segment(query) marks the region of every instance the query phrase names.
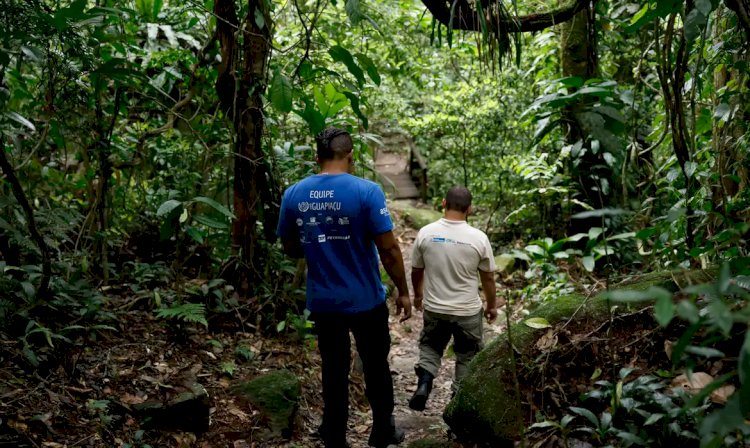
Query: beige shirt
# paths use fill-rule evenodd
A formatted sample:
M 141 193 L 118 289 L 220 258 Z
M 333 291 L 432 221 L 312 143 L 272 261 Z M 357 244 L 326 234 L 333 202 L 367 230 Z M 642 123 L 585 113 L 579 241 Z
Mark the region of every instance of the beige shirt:
M 432 312 L 460 316 L 473 316 L 481 310 L 482 305 L 478 290 L 479 282 L 477 271 L 494 272 L 496 268 L 491 246 L 488 238 L 484 232 L 471 226 L 465 221 L 454 221 L 443 218 L 422 228 L 419 232 L 413 247 L 412 266 L 416 268 L 424 268 L 424 308 Z

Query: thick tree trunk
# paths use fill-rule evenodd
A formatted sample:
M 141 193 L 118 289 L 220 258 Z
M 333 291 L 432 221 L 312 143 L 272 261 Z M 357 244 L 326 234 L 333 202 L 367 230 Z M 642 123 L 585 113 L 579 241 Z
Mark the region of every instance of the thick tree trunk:
M 714 212 L 724 217 L 736 221 L 743 218 L 732 215 L 727 206 L 729 201 L 741 191 L 747 188 L 749 176 L 748 168 L 743 162 L 742 150 L 738 149 L 738 144 L 747 129 L 748 118 L 748 99 L 746 94 L 735 94 L 730 97 L 729 110 L 737 110 L 736 118 L 725 123 L 718 119 L 714 119 L 712 133 L 712 144 L 716 160 L 713 168 L 717 179 L 711 186 Z M 748 82 L 747 77 L 736 70 L 729 70 L 725 64 L 719 70 L 714 71 L 714 92 L 721 92 L 733 80 L 737 85 Z M 714 33 L 716 44 L 720 43 L 722 37 L 729 27 L 720 7 L 716 13 Z M 709 232 L 714 233 L 725 225 L 722 219 L 717 218 L 710 221 Z M 718 108 L 724 100 L 715 94 L 713 99 L 714 109 Z M 747 53 L 739 53 L 734 57 L 747 60 Z
M 560 64 L 563 77 L 578 77 L 585 81 L 598 75 L 598 60 L 596 50 L 596 37 L 594 11 L 590 9 L 585 9 L 577 14 L 570 20 L 562 24 L 560 28 Z M 589 167 L 598 163 L 591 157 L 597 157 L 589 150 L 582 162 L 575 168 L 572 162 L 568 168 L 570 173 L 577 183 L 577 191 L 584 196 L 582 200 L 596 208 L 603 208 L 607 203 L 601 193 L 601 185 L 591 181 Z M 580 141 L 587 143 L 588 136 L 584 127 L 576 115 L 586 107 L 585 103 L 579 102 L 566 108 L 563 112 L 563 121 L 567 124 L 566 135 L 567 144 L 574 144 Z M 585 231 L 592 226 L 598 226 L 601 222 L 584 222 L 578 221 L 573 223 L 578 231 Z M 562 212 L 559 206 L 551 211 L 551 222 L 563 222 L 559 216 Z M 570 229 L 556 229 L 564 232 Z
M 261 139 L 263 130 L 263 107 L 261 94 L 264 92 L 266 83 L 266 64 L 270 50 L 269 18 L 263 0 L 250 0 L 245 29 L 247 33 L 244 38 L 243 71 L 239 99 L 244 97 L 240 105 L 237 127 L 237 142 L 234 166 L 234 210 L 237 217 L 233 226 L 233 245 L 243 263 L 240 286 L 241 290 L 251 294 L 258 281 L 262 278 L 262 264 L 264 257 L 259 253 L 257 241 L 259 236 L 256 228 L 261 208 L 261 190 L 265 183 L 265 163 Z M 261 22 L 258 17 L 265 18 Z
M 266 88 L 267 62 L 270 54 L 271 20 L 263 0 L 249 0 L 247 15 L 242 28 L 236 13 L 234 0 L 216 0 L 215 11 L 218 17 L 217 33 L 221 46 L 222 59 L 220 64 L 216 87 L 223 109 L 232 120 L 236 136 L 235 143 L 233 194 L 234 212 L 237 218 L 233 223 L 232 232 L 233 251 L 240 263 L 234 280 L 240 293 L 247 296 L 252 295 L 263 276 L 264 256 L 258 243 L 260 236 L 257 230 L 258 220 L 263 219 L 267 239 L 272 239 L 277 207 L 274 203 L 274 195 L 261 141 L 263 130 L 263 108 L 262 95 Z M 241 46 L 237 39 L 239 29 L 244 32 Z M 239 59 L 240 53 L 242 57 L 241 75 L 238 82 Z

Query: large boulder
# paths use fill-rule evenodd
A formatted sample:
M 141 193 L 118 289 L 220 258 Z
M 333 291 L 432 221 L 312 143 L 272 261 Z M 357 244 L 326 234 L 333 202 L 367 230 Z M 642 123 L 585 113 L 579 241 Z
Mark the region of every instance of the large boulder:
M 510 254 L 504 253 L 499 255 L 495 256 L 496 272 L 505 276 L 506 276 L 512 273 L 515 267 L 515 257 Z
M 241 402 L 246 402 L 259 411 L 268 429 L 265 435 L 265 440 L 280 439 L 288 439 L 292 436 L 294 418 L 296 413 L 301 392 L 301 383 L 298 377 L 288 370 L 280 370 L 259 376 L 234 388 L 234 392 Z
M 416 207 L 407 201 L 394 201 L 390 203 L 390 208 L 394 211 L 411 227 L 417 230 L 441 218 L 443 214 L 431 208 Z
M 592 382 L 591 378 L 596 366 L 617 365 L 623 366 L 631 363 L 636 351 L 642 359 L 647 359 L 657 364 L 654 368 L 670 369 L 670 361 L 664 352 L 665 330 L 658 329 L 649 307 L 640 307 L 635 310 L 620 303 L 616 304 L 600 297 L 571 294 L 540 306 L 521 322 L 511 326 L 512 352 L 507 334 L 501 334 L 473 359 L 456 395 L 446 408 L 443 417 L 455 435 L 461 440 L 491 444 L 495 446 L 512 445 L 512 441 L 518 438 L 529 423 L 528 418 L 536 413 L 554 417 L 565 403 L 564 397 L 575 397 Z M 690 284 L 706 282 L 712 279 L 714 273 L 706 271 L 653 273 L 616 287 L 643 290 L 655 285 L 673 291 Z M 631 344 L 636 334 L 649 334 L 636 345 Z M 517 372 L 520 389 L 517 393 L 513 371 Z

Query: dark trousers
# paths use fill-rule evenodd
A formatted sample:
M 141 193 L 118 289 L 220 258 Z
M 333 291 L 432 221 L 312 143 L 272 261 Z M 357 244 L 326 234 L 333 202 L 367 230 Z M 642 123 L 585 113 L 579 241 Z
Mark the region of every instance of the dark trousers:
M 322 360 L 322 374 L 324 407 L 323 424 L 320 432 L 326 445 L 335 446 L 345 442 L 349 402 L 350 342 L 349 331 L 353 334 L 358 352 L 362 361 L 367 397 L 371 407 L 373 416 L 373 432 L 387 432 L 394 407 L 393 385 L 388 360 L 391 340 L 388 325 L 388 309 L 385 303 L 371 310 L 355 314 L 335 313 L 315 313 L 310 317 L 315 323 L 318 336 L 318 344 Z

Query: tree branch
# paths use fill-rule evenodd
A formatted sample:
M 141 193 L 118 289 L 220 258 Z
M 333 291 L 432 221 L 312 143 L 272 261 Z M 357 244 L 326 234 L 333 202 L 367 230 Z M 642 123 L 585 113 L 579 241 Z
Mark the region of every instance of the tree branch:
M 487 26 L 492 31 L 503 29 L 509 32 L 531 32 L 540 31 L 571 19 L 579 12 L 587 7 L 589 0 L 576 0 L 568 5 L 551 11 L 512 18 L 498 17 L 491 17 L 486 20 Z M 454 14 L 451 18 L 451 8 L 453 4 L 450 0 L 422 0 L 423 3 L 432 14 L 435 19 L 442 24 L 447 26 L 451 25 L 454 30 L 481 31 L 480 21 L 477 13 L 466 0 L 456 0 Z M 483 1 L 484 11 L 489 11 L 491 6 L 488 2 Z M 591 3 L 596 3 L 596 0 Z
M 33 210 L 13 167 L 7 157 L 3 149 L 0 148 L 0 167 L 11 185 L 15 198 L 25 213 L 27 221 L 27 226 L 31 237 L 37 245 L 40 251 L 42 259 L 42 275 L 39 286 L 37 290 L 36 297 L 40 299 L 44 298 L 48 292 L 51 275 L 51 260 L 48 246 L 39 232 L 36 223 Z

